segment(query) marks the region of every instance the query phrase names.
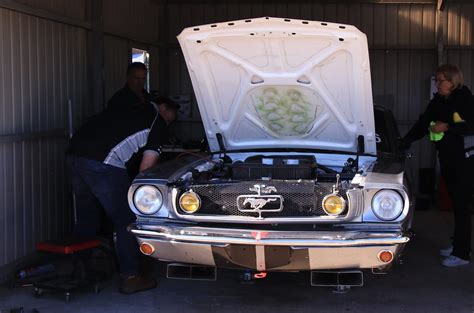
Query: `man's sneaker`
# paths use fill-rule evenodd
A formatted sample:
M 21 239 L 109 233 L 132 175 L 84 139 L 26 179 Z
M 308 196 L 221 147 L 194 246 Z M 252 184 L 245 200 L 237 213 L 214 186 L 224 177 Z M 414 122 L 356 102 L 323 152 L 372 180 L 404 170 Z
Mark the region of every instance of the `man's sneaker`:
M 442 265 L 446 267 L 456 267 L 466 265 L 470 263 L 470 261 L 469 260 L 465 260 L 455 256 L 450 255 L 452 256 L 448 256 L 447 258 L 442 261 Z
M 120 292 L 124 294 L 130 294 L 155 288 L 157 284 L 156 285 L 156 281 L 152 278 L 145 277 L 136 275 L 132 275 L 132 276 L 125 277 L 121 282 L 119 289 L 119 293 Z
M 451 244 L 449 247 L 442 249 L 440 249 L 440 255 L 444 257 L 449 257 L 451 254 L 453 250 L 453 246 Z

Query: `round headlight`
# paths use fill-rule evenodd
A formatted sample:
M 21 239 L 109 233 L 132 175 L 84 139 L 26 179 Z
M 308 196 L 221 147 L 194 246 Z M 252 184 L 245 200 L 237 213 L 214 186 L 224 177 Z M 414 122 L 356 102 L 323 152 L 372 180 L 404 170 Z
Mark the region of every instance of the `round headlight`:
M 186 213 L 190 214 L 194 213 L 200 209 L 201 204 L 201 200 L 199 196 L 194 192 L 191 190 L 184 193 L 183 193 L 179 199 L 179 205 L 182 210 Z
M 372 209 L 375 215 L 380 219 L 386 221 L 390 221 L 396 219 L 402 213 L 404 204 L 402 196 L 397 192 L 393 190 L 381 190 L 376 193 L 372 200 Z
M 322 202 L 322 206 L 324 211 L 329 215 L 336 216 L 334 215 L 339 215 L 344 211 L 345 207 L 345 200 L 341 197 L 337 195 L 333 194 L 332 194 L 325 196 Z
M 149 215 L 156 213 L 161 207 L 163 203 L 163 198 L 162 194 L 159 189 L 153 186 L 145 185 L 140 187 L 135 191 L 133 200 L 135 206 L 141 213 Z

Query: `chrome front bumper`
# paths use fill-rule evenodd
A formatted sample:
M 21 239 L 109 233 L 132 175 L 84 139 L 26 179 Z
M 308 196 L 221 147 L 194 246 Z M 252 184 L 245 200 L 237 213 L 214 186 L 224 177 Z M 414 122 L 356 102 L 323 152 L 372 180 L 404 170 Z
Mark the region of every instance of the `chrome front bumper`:
M 137 237 L 139 244 L 146 242 L 154 247 L 152 257 L 167 261 L 214 266 L 228 267 L 249 268 L 260 271 L 284 271 L 326 269 L 367 268 L 383 268 L 391 265 L 378 260 L 378 254 L 382 251 L 391 251 L 395 257 L 410 239 L 400 231 L 385 232 L 369 231 L 272 231 L 194 227 L 173 225 L 147 225 L 133 224 L 129 226 L 129 231 Z

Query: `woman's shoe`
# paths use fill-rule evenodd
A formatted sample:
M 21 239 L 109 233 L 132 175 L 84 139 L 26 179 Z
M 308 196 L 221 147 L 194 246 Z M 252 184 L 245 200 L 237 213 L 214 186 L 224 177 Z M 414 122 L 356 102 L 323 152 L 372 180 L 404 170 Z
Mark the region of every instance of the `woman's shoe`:
M 440 250 L 440 255 L 444 257 L 449 257 L 451 254 L 453 250 L 453 246 L 451 245 L 448 247 Z
M 442 265 L 446 267 L 456 267 L 470 264 L 470 262 L 469 260 L 465 260 L 455 256 L 451 255 L 452 256 L 449 256 L 441 262 Z

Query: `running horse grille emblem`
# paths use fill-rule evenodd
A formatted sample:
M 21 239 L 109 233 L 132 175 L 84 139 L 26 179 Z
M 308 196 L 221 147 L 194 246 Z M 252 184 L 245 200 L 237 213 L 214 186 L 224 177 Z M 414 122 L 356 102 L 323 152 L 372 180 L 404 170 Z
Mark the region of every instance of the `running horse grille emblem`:
M 255 185 L 248 189 L 257 193 L 257 195 L 241 195 L 237 197 L 237 207 L 240 212 L 249 212 L 258 213 L 258 219 L 262 219 L 262 213 L 267 212 L 281 212 L 283 209 L 283 197 L 280 195 L 275 195 L 270 193 L 277 192 L 277 188 L 273 186 L 259 185 Z
M 250 204 L 250 207 L 256 210 L 260 210 L 261 209 L 269 202 L 277 201 L 279 199 L 275 198 L 246 198 L 243 203 L 244 206 L 248 204 Z

